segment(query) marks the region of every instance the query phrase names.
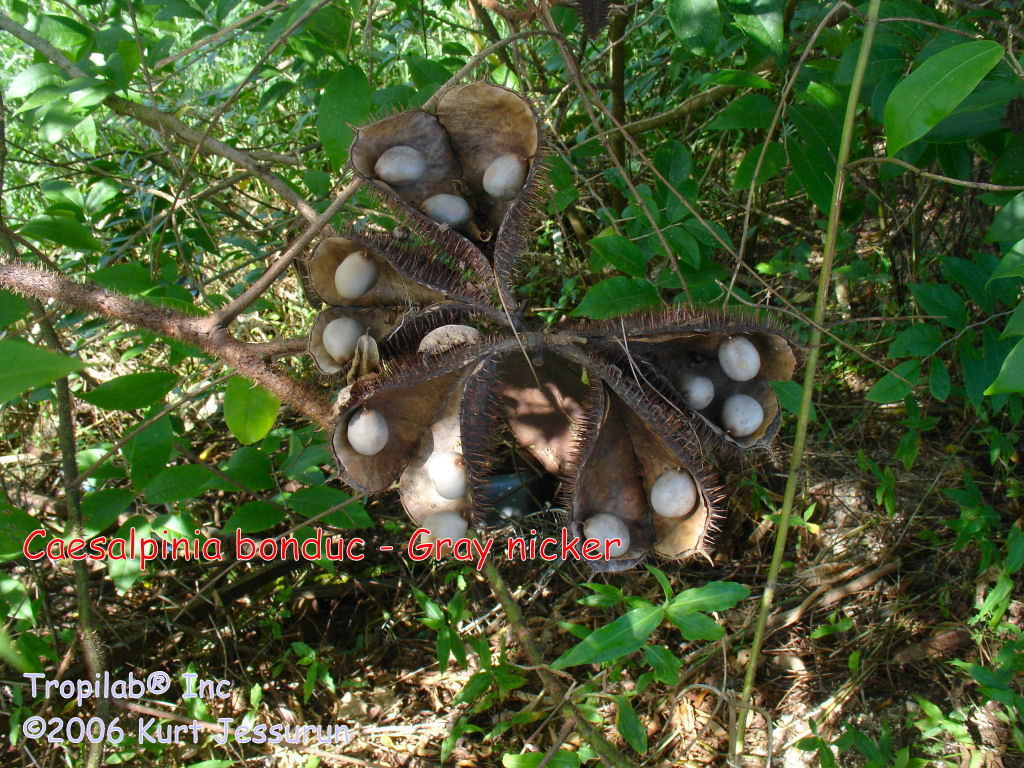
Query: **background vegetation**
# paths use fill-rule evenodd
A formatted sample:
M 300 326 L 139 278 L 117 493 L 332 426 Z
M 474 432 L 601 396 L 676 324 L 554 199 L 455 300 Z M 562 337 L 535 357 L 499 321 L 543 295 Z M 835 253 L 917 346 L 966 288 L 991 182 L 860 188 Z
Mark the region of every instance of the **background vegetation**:
M 599 1 L 573 7 L 486 2 L 165 0 L 8 1 L 0 12 L 3 112 L 0 152 L 0 545 L 5 764 L 229 765 L 265 758 L 282 765 L 646 765 L 763 764 L 770 752 L 787 764 L 1020 766 L 1024 760 L 1024 600 L 1019 458 L 1024 377 L 1024 18 L 1013 0 L 849 4 L 796 0 L 671 0 L 614 6 L 603 30 Z M 520 90 L 535 103 L 549 132 L 549 182 L 520 293 L 552 328 L 568 313 L 601 317 L 678 302 L 763 306 L 810 347 L 806 381 L 777 389 L 789 417 L 775 451 L 721 466 L 729 504 L 714 563 L 668 564 L 591 581 L 580 563 L 498 562 L 481 576 L 472 567 L 379 554 L 375 544 L 407 542 L 411 529 L 395 498 L 355 498 L 333 478 L 322 403 L 335 385 L 317 378 L 301 349 L 313 316 L 289 263 L 330 228 L 393 226 L 344 168 L 352 125 L 422 103 L 451 78 L 487 78 Z M 40 525 L 56 536 L 153 532 L 198 537 L 290 533 L 316 523 L 370 541 L 361 563 L 128 562 L 51 564 L 22 557 L 24 536 Z M 28 740 L 21 727 L 31 715 L 131 720 L 164 714 L 164 722 L 349 723 L 353 741 L 342 747 L 137 743 L 131 734 L 115 747 Z M 71 704 L 29 696 L 21 672 L 75 680 L 106 670 L 118 678 L 158 670 L 232 681 L 230 698 Z M 530 514 L 489 535 L 557 527 L 558 513 L 544 494 Z

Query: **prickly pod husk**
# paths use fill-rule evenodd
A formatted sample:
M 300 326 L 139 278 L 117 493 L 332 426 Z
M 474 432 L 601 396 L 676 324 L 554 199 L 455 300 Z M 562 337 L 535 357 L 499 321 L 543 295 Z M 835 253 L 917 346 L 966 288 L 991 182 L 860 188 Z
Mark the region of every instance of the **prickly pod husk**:
M 792 340 L 779 328 L 744 314 L 681 309 L 545 331 L 531 329 L 520 313 L 513 317 L 515 265 L 524 247 L 542 177 L 542 138 L 536 113 L 525 99 L 508 89 L 474 82 L 442 93 L 434 111 L 412 110 L 358 128 L 350 157 L 354 171 L 403 222 L 400 232 L 367 231 L 325 238 L 299 266 L 305 289 L 312 303 L 326 306 L 310 331 L 309 350 L 323 375 L 346 382 L 338 393 L 332 446 L 342 480 L 362 492 L 381 493 L 396 483 L 408 516 L 435 536 L 462 535 L 492 504 L 491 483 L 508 459 L 508 443 L 561 483 L 556 503 L 565 510 L 567 534 L 589 543 L 593 570 L 622 570 L 636 566 L 652 553 L 671 560 L 709 553 L 723 494 L 705 456 L 720 447 L 736 452 L 768 445 L 780 426 L 780 408 L 770 383 L 791 378 L 798 362 Z

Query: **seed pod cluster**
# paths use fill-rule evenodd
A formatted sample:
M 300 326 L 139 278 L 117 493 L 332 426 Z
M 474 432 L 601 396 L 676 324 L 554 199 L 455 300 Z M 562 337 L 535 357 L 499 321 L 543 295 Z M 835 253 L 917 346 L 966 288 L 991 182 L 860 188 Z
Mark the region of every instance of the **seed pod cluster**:
M 680 310 L 543 331 L 512 312 L 515 268 L 532 215 L 532 200 L 540 186 L 541 136 L 535 111 L 518 93 L 481 82 L 444 91 L 432 109 L 403 112 L 358 129 L 350 154 L 352 168 L 404 222 L 404 234 L 364 233 L 325 238 L 299 268 L 311 302 L 327 304 L 310 333 L 309 349 L 322 373 L 346 377 L 339 393 L 332 445 L 342 479 L 359 490 L 378 494 L 397 482 L 402 504 L 411 518 L 434 538 L 460 538 L 480 516 L 511 443 L 538 468 L 559 478 L 567 532 L 597 546 L 603 556 L 590 563 L 595 570 L 627 570 L 652 554 L 676 560 L 709 550 L 722 492 L 704 456 L 719 443 L 740 451 L 768 444 L 778 429 L 781 412 L 770 382 L 791 378 L 797 362 L 792 343 L 780 329 L 741 315 Z

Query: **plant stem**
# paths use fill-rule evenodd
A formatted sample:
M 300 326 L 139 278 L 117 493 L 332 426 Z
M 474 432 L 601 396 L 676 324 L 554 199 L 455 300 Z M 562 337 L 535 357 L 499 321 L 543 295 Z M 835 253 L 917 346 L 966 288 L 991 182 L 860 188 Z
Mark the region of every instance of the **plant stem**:
M 784 555 L 788 530 L 797 488 L 806 440 L 813 391 L 822 335 L 820 329 L 823 323 L 837 241 L 847 161 L 851 150 L 858 103 L 875 30 L 878 24 L 880 0 L 871 0 L 864 29 L 864 34 L 849 93 L 837 163 L 816 300 L 808 354 L 793 449 L 771 564 L 761 601 L 754 638 L 750 650 L 738 715 L 737 727 L 731 751 L 737 763 L 742 756 L 745 730 L 759 657 Z

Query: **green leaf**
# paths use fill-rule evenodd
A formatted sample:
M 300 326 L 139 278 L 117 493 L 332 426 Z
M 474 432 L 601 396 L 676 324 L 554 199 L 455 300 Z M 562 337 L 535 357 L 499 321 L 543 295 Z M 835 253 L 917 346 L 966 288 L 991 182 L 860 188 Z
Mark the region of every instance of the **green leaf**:
M 264 501 L 251 501 L 237 508 L 222 530 L 223 535 L 232 535 L 239 530 L 248 533 L 263 531 L 273 527 L 284 520 L 287 516 L 285 511 L 279 507 Z
M 964 299 L 953 289 L 945 285 L 927 283 L 909 286 L 923 313 L 934 317 L 937 322 L 955 329 L 961 329 L 967 324 L 967 311 Z
M 604 235 L 590 239 L 589 244 L 598 255 L 617 269 L 629 275 L 636 277 L 642 277 L 646 272 L 647 261 L 644 255 L 634 242 L 618 235 Z
M 897 85 L 887 100 L 884 118 L 887 140 L 887 151 L 891 157 L 901 149 L 925 135 L 960 104 L 1002 57 L 1004 50 L 1000 44 L 993 41 L 973 41 L 948 48 L 928 58 Z
M 318 110 L 318 131 L 324 151 L 336 171 L 340 171 L 345 165 L 353 136 L 352 125 L 359 125 L 368 115 L 372 107 L 370 87 L 363 71 L 357 66 L 349 65 L 344 67 L 329 80 L 322 94 Z
M 692 642 L 714 641 L 724 636 L 724 629 L 708 616 L 702 613 L 693 613 L 674 617 L 670 612 L 669 618 L 679 629 L 685 639 Z
M 13 99 L 21 99 L 30 95 L 42 87 L 62 82 L 65 78 L 61 70 L 51 63 L 37 63 L 18 73 L 6 88 L 6 97 Z
M 21 510 L 0 502 L 0 561 L 10 560 L 22 556 L 23 548 L 26 539 L 32 531 L 43 527 L 34 517 Z M 39 541 L 38 537 L 33 543 Z
M 80 360 L 36 347 L 20 340 L 0 340 L 0 403 L 6 402 L 21 393 L 83 369 L 85 365 Z
M 330 525 L 341 528 L 351 528 L 372 527 L 373 523 L 360 503 L 351 500 L 351 495 L 344 491 L 326 486 L 299 489 L 291 494 L 284 503 L 297 513 L 307 518 L 318 517 L 317 525 Z M 335 509 L 326 515 L 322 514 L 329 509 Z
M 646 729 L 640 721 L 626 694 L 619 694 L 614 697 L 617 707 L 616 727 L 619 733 L 635 751 L 641 754 L 646 753 L 648 746 Z
M 785 49 L 783 43 L 783 0 L 749 0 L 745 2 L 730 2 L 729 7 L 733 14 L 733 23 L 748 36 L 767 48 L 779 59 L 785 58 Z
M 934 353 L 940 345 L 942 340 L 940 330 L 936 325 L 929 323 L 921 323 L 909 327 L 903 331 L 893 340 L 887 355 L 892 358 L 911 357 L 926 357 Z
M 784 410 L 794 414 L 798 414 L 802 397 L 802 388 L 801 384 L 795 381 L 790 380 L 786 381 L 776 381 L 770 383 L 778 398 L 780 404 Z M 816 413 L 813 401 L 810 406 L 809 420 L 812 422 L 816 421 Z
M 242 444 L 251 444 L 263 439 L 274 425 L 280 405 L 279 399 L 261 387 L 240 376 L 234 376 L 227 384 L 223 405 L 225 420 L 230 431 Z
M 765 89 L 771 87 L 771 82 L 763 77 L 741 70 L 725 69 L 715 71 L 708 80 L 708 84 L 715 85 L 727 85 L 742 88 Z
M 131 505 L 135 497 L 131 490 L 120 488 L 112 488 L 94 491 L 84 495 L 81 502 L 81 509 L 84 532 L 87 537 L 96 536 L 116 521 L 117 517 Z
M 535 752 L 523 754 L 513 754 L 507 753 L 503 755 L 501 761 L 503 768 L 538 768 L 543 760 L 546 767 L 553 768 L 578 768 L 581 764 L 580 754 L 564 749 L 560 749 L 546 762 L 547 755 L 543 752 Z
M 1024 339 L 1020 339 L 1016 344 L 1004 361 L 996 380 L 984 391 L 984 395 L 991 395 L 1024 391 Z
M 1012 242 L 1024 239 L 1024 192 L 1021 192 L 1007 202 L 995 216 L 992 224 L 987 231 L 984 238 L 985 242 Z
M 1003 257 L 998 265 L 993 271 L 989 281 L 998 279 L 1013 278 L 1024 278 L 1024 238 L 1015 244 Z
M 120 293 L 141 295 L 154 288 L 153 278 L 148 269 L 136 262 L 129 262 L 109 266 L 95 270 L 90 275 L 90 280 L 109 289 Z
M 563 654 L 553 663 L 552 668 L 559 669 L 582 664 L 599 663 L 631 654 L 645 645 L 649 636 L 658 626 L 664 618 L 665 612 L 661 606 L 648 605 L 634 608 L 611 623 L 592 632 L 583 640 Z
M 166 504 L 194 498 L 202 494 L 207 488 L 215 477 L 208 468 L 200 465 L 178 465 L 167 468 L 159 474 L 150 482 L 145 491 L 145 497 L 148 504 Z
M 151 371 L 141 373 L 124 375 L 106 382 L 91 390 L 80 395 L 82 399 L 106 410 L 135 410 L 147 407 L 161 401 L 177 384 L 178 376 L 172 372 Z
M 656 678 L 667 685 L 674 685 L 678 683 L 681 664 L 681 660 L 664 647 L 649 645 L 644 648 L 647 661 L 653 670 Z
M 902 401 L 913 389 L 917 382 L 921 368 L 921 361 L 917 359 L 912 359 L 899 364 L 875 384 L 867 394 L 866 399 L 871 402 L 882 403 L 889 403 Z
M 252 446 L 247 446 L 235 451 L 222 471 L 247 490 L 258 491 L 270 490 L 276 487 L 271 460 L 267 454 Z M 217 486 L 229 490 L 235 490 L 238 486 L 227 480 L 219 480 Z
M 720 611 L 730 609 L 750 594 L 750 590 L 745 586 L 736 582 L 714 581 L 699 587 L 687 589 L 675 596 L 666 607 L 670 620 L 675 616 L 683 616 L 700 611 Z
M 575 316 L 584 316 L 596 319 L 608 318 L 627 314 L 643 309 L 660 305 L 661 301 L 657 291 L 651 283 L 645 279 L 629 277 L 613 277 L 604 280 L 591 287 L 579 305 L 571 314 Z
M 0 330 L 6 328 L 29 314 L 30 310 L 28 302 L 18 295 L 6 290 L 0 289 Z
M 712 129 L 722 130 L 737 129 L 765 129 L 769 127 L 776 111 L 776 104 L 766 96 L 759 94 L 748 94 L 737 99 L 724 108 L 711 122 L 708 127 Z
M 760 142 L 749 149 L 738 167 L 733 180 L 732 191 L 749 190 L 756 166 L 761 154 L 764 143 Z M 770 143 L 764 152 L 764 156 L 755 186 L 759 186 L 777 174 L 783 167 L 786 159 L 785 152 L 780 144 Z
M 129 469 L 129 473 L 132 484 L 136 491 L 141 493 L 155 476 L 164 470 L 173 453 L 173 431 L 169 416 L 164 416 L 143 429 L 124 444 L 122 452 Z
M 1014 336 L 1024 336 L 1024 298 L 1018 303 L 1001 335 L 1001 338 L 1008 338 Z
M 836 153 L 841 132 L 840 120 L 833 111 L 814 105 L 803 105 L 795 104 L 788 109 L 787 116 L 795 130 L 786 137 L 786 149 L 795 176 L 819 210 L 826 212 L 830 210 L 836 173 L 837 158 Z
M 42 215 L 22 225 L 18 233 L 27 238 L 38 241 L 47 241 L 63 245 L 78 251 L 91 252 L 103 251 L 103 246 L 94 237 L 91 230 L 77 221 L 67 217 L 51 215 Z
M 722 35 L 721 15 L 717 0 L 665 0 L 666 11 L 670 25 L 680 42 L 696 56 L 707 56 L 713 53 Z
M 936 358 L 931 361 L 929 377 L 929 388 L 933 398 L 941 402 L 945 402 L 951 390 L 951 381 L 946 364 L 940 359 Z

